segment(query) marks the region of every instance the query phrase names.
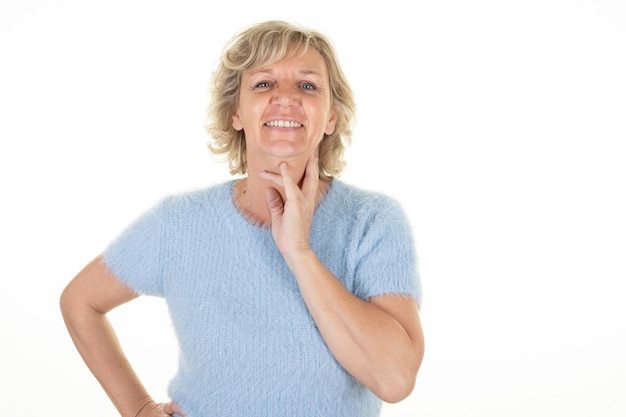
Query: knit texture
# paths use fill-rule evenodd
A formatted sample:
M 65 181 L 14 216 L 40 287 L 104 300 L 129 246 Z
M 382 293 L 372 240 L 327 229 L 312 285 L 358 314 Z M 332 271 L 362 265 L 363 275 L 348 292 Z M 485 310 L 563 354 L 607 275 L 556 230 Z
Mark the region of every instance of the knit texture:
M 238 211 L 232 200 L 233 180 L 203 190 L 167 198 L 132 224 L 105 250 L 104 261 L 118 278 L 139 293 L 165 297 L 180 346 L 179 368 L 169 387 L 171 398 L 179 403 L 187 417 L 295 417 L 371 417 L 380 415 L 381 401 L 341 367 L 325 344 L 301 296 L 297 283 L 273 241 L 271 231 L 248 222 Z M 323 264 L 354 294 L 363 299 L 383 294 L 401 294 L 419 300 L 420 292 L 412 233 L 405 214 L 395 200 L 381 194 L 361 190 L 334 179 L 327 194 L 315 212 L 311 229 L 311 246 Z

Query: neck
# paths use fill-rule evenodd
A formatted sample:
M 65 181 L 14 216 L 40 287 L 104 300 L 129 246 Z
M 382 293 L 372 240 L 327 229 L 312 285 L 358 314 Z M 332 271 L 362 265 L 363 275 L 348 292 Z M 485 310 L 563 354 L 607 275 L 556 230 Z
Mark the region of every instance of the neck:
M 275 186 L 260 176 L 260 172 L 267 171 L 279 173 L 279 164 L 284 161 L 275 161 L 275 163 L 263 164 L 257 164 L 253 163 L 248 165 L 248 175 L 236 182 L 235 187 L 234 200 L 235 204 L 244 217 L 249 221 L 263 227 L 269 227 L 271 223 L 271 218 L 266 199 L 266 190 Z M 300 185 L 304 176 L 306 161 L 299 163 L 296 161 L 288 161 L 288 172 Z M 316 207 L 321 202 L 328 188 L 329 183 L 320 180 L 315 203 Z M 284 202 L 285 198 L 282 189 L 275 188 L 281 193 Z

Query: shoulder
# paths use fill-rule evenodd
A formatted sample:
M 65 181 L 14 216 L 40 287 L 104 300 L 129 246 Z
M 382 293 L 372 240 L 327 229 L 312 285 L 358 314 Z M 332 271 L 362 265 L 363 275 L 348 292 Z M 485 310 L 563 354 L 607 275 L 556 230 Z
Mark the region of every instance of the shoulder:
M 169 211 L 183 211 L 197 209 L 204 209 L 206 206 L 217 205 L 230 201 L 231 196 L 232 182 L 228 181 L 203 188 L 165 196 L 158 205 Z
M 352 213 L 362 218 L 365 217 L 391 216 L 404 215 L 403 209 L 397 200 L 384 192 L 369 190 L 334 179 L 329 192 L 329 199 L 335 210 L 341 208 L 342 211 Z
M 210 218 L 214 218 L 222 213 L 227 212 L 228 205 L 231 204 L 231 182 L 226 182 L 199 189 L 168 195 L 160 199 L 143 217 L 159 223 L 165 226 L 186 223 L 190 221 L 205 221 Z

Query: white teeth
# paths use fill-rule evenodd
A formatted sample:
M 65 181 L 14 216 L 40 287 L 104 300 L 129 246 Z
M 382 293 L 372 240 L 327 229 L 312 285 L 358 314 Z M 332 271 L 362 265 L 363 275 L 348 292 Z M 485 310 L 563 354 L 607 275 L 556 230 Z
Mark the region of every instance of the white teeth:
M 280 120 L 273 120 L 266 123 L 265 124 L 266 126 L 271 127 L 292 128 L 298 128 L 302 126 L 300 123 L 292 121 Z

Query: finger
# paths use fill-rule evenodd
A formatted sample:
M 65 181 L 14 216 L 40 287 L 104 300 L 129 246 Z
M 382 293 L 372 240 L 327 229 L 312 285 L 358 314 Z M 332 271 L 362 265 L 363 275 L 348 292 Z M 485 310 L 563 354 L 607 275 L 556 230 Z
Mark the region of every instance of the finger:
M 319 183 L 319 168 L 318 164 L 319 158 L 313 155 L 312 155 L 307 162 L 302 188 L 302 191 L 306 199 L 310 201 L 314 201 L 318 191 Z
M 266 200 L 268 208 L 269 208 L 272 221 L 273 225 L 279 217 L 283 214 L 284 210 L 284 203 L 280 194 L 277 190 L 273 188 L 266 189 Z
M 165 404 L 163 410 L 166 414 L 170 415 L 177 414 L 183 417 L 185 416 L 178 405 L 174 402 L 170 402 Z
M 262 171 L 260 174 L 261 178 L 268 181 L 272 182 L 272 183 L 281 187 L 284 187 L 283 180 L 281 174 L 272 172 L 270 171 Z
M 175 413 L 175 411 L 171 403 L 165 403 L 163 406 L 163 410 L 166 414 L 171 415 Z
M 301 191 L 298 186 L 288 172 L 287 163 L 281 163 L 279 167 L 283 186 L 285 194 L 285 196 L 288 201 L 297 199 L 298 194 L 297 193 Z

